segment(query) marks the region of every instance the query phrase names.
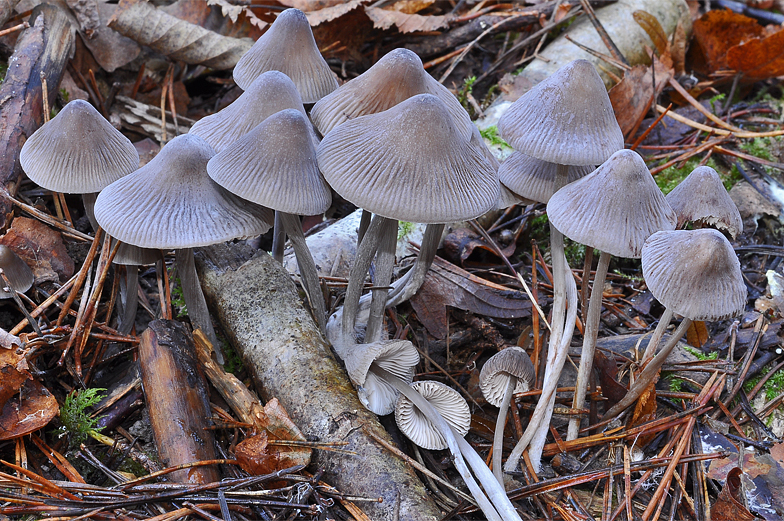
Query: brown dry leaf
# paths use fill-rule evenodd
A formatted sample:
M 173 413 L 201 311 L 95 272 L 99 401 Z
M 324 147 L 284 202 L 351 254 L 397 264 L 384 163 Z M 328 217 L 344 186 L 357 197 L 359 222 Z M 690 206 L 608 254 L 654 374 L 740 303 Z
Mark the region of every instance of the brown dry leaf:
M 309 23 L 313 27 L 339 18 L 354 10 L 361 5 L 370 1 L 368 0 L 350 0 L 345 2 L 339 2 L 335 4 L 316 9 L 302 9 L 305 13 Z M 330 3 L 328 2 L 304 2 L 307 3 Z
M 648 35 L 651 39 L 656 49 L 659 56 L 661 56 L 669 53 L 669 42 L 666 34 L 657 18 L 643 10 L 638 10 L 633 12 L 633 17 L 635 21 Z
M 656 419 L 656 414 L 657 406 L 655 385 L 651 385 L 640 397 L 637 401 L 632 415 L 627 422 L 627 428 L 632 428 L 650 421 Z M 634 443 L 641 447 L 646 445 L 657 435 L 642 433 Z
M 12 334 L 1 328 L 0 329 L 0 347 L 7 349 L 13 349 L 16 347 L 21 347 L 22 343 L 20 338 Z
M 272 398 L 264 407 L 264 411 L 266 414 L 266 423 L 262 422 L 261 426 L 273 436 L 277 439 L 301 441 L 307 440 L 299 429 L 290 418 L 287 412 L 276 398 Z
M 673 60 L 673 67 L 676 75 L 681 76 L 685 74 L 685 59 L 688 46 L 689 38 L 683 25 L 679 21 L 676 26 L 674 35 L 671 46 L 671 56 Z
M 375 29 L 388 29 L 394 25 L 402 33 L 407 33 L 423 31 L 434 31 L 448 27 L 449 23 L 454 17 L 450 15 L 434 16 L 426 16 L 414 14 L 408 14 L 401 12 L 371 7 L 365 7 L 365 14 L 373 21 Z
M 310 448 L 270 444 L 270 442 L 279 439 L 265 432 L 247 438 L 237 445 L 235 449 L 235 454 L 241 468 L 252 475 L 262 475 L 272 473 L 297 465 L 308 465 L 310 460 Z
M 599 375 L 599 380 L 602 391 L 602 396 L 607 399 L 605 406 L 608 409 L 620 401 L 627 394 L 627 388 L 625 387 L 616 380 L 617 374 L 617 365 L 614 359 L 607 358 L 601 350 L 596 350 L 594 356 L 594 365 Z
M 101 25 L 97 2 L 94 0 L 66 0 L 67 5 L 75 16 L 78 22 L 80 31 L 88 38 L 92 38 L 94 33 Z
M 107 72 L 111 72 L 133 61 L 142 50 L 137 43 L 106 26 L 107 22 L 114 14 L 117 5 L 100 2 L 97 6 L 97 11 L 100 18 L 100 24 L 92 34 L 91 38 L 82 39 L 84 43 L 99 65 Z
M 436 0 L 399 0 L 388 7 L 390 9 L 407 14 L 415 14 L 433 4 Z
M 711 518 L 715 521 L 751 521 L 755 518 L 744 505 L 742 497 L 741 480 L 742 470 L 736 466 L 729 473 L 715 505 L 711 507 Z
M 727 53 L 730 48 L 750 39 L 763 36 L 764 28 L 753 19 L 733 12 L 729 10 L 711 10 L 694 22 L 693 27 L 694 41 L 704 57 L 710 72 L 728 68 Z
M 466 228 L 458 228 L 444 237 L 443 247 L 448 258 L 452 260 L 459 259 L 461 266 L 474 252 L 474 250 L 479 249 L 483 250 L 496 257 L 496 252 L 478 235 Z M 516 245 L 513 241 L 511 244 L 500 252 L 507 258 L 515 253 Z
M 694 347 L 700 348 L 708 341 L 709 335 L 704 321 L 695 321 L 690 324 L 686 334 L 688 344 Z
M 727 53 L 726 60 L 729 67 L 743 73 L 747 79 L 756 81 L 774 77 L 784 75 L 784 29 L 763 38 L 755 38 L 742 44 L 730 48 Z
M 23 354 L 19 354 L 16 349 L 4 349 L 0 351 L 0 406 L 4 405 L 19 389 L 25 382 L 32 377 L 28 370 L 27 362 Z
M 59 413 L 59 407 L 56 399 L 47 389 L 36 380 L 28 380 L 24 384 L 20 392 L 15 394 L 4 406 L 0 415 L 0 441 L 19 437 L 28 434 L 44 427 Z
M 673 73 L 672 64 L 668 54 L 664 54 L 662 60 L 654 58 L 653 72 L 650 66 L 638 65 L 625 72 L 622 80 L 609 91 L 609 96 L 618 122 L 624 136 L 639 125 L 647 112 L 653 98 L 654 80 L 651 76 L 655 75 L 656 96 L 660 94 Z
M 142 0 L 121 0 L 114 15 L 109 21 L 108 25 L 120 33 L 174 60 L 182 61 L 189 64 L 199 64 L 216 69 L 232 69 L 239 59 L 253 44 L 252 39 L 226 37 L 171 16 Z
M 0 238 L 0 243 L 9 247 L 27 263 L 31 268 L 35 277 L 36 284 L 46 281 L 53 282 L 64 282 L 74 274 L 74 263 L 68 254 L 62 239 L 62 234 L 37 220 L 24 217 L 16 217 L 7 233 Z
M 296 8 L 304 12 L 311 12 L 330 8 L 345 3 L 344 0 L 278 0 L 279 3 L 287 7 Z
M 479 278 L 437 256 L 432 267 L 428 272 L 421 288 L 411 301 L 420 321 L 435 338 L 444 339 L 447 333 L 447 306 L 453 307 L 481 315 L 500 318 L 516 318 L 530 316 L 531 304 L 524 292 L 518 292 Z

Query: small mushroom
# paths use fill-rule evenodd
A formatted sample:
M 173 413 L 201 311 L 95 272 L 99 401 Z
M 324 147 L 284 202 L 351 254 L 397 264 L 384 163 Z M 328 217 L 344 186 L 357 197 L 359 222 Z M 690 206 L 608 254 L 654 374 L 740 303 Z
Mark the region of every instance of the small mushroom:
M 0 267 L 3 271 L 8 281 L 10 287 L 7 288 L 4 283 L 0 289 L 0 299 L 6 299 L 13 298 L 15 292 L 24 293 L 32 287 L 34 280 L 34 276 L 30 268 L 12 249 L 5 245 L 0 245 Z

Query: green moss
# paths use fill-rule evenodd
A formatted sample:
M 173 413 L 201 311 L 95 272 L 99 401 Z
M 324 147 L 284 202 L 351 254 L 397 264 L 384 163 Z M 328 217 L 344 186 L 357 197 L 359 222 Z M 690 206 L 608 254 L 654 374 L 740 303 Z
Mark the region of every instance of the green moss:
M 408 235 L 414 228 L 414 224 L 410 222 L 403 221 L 399 221 L 398 228 L 397 240 L 399 241 Z
M 684 349 L 691 354 L 701 361 L 710 360 L 718 360 L 718 351 L 711 352 L 706 354 L 699 350 L 693 347 L 688 345 L 684 345 Z
M 784 392 L 784 370 L 779 370 L 765 382 L 761 390 L 768 401 L 773 399 Z M 749 379 L 744 383 L 743 388 L 748 394 L 771 369 L 770 367 L 766 367 L 761 370 L 759 374 L 754 377 Z
M 564 252 L 569 266 L 574 267 L 581 266 L 583 265 L 586 251 L 585 245 L 576 242 L 564 236 Z
M 0 84 L 2 83 L 4 79 L 7 72 L 8 67 L 7 63 L 2 62 L 4 63 L 0 63 Z
M 669 193 L 699 165 L 701 158 L 695 157 L 687 161 L 681 168 L 677 164 L 667 168 L 655 175 L 655 179 L 659 187 L 665 195 Z M 729 190 L 736 182 L 742 178 L 737 170 L 733 168 L 729 173 L 724 172 L 711 157 L 705 164 L 717 171 L 726 189 Z
M 674 374 L 667 374 L 664 379 L 668 386 L 670 392 L 680 392 L 682 389 L 682 385 L 684 382 L 684 380 L 675 376 Z
M 481 136 L 485 139 L 489 141 L 493 145 L 498 146 L 505 149 L 512 150 L 512 147 L 504 140 L 499 136 L 498 130 L 496 126 L 490 126 L 480 131 Z
M 457 97 L 463 107 L 472 115 L 474 108 L 469 104 L 468 98 L 472 93 L 474 84 L 477 80 L 476 76 L 472 76 L 465 79 L 463 85 L 457 93 Z
M 749 140 L 744 140 L 740 142 L 739 147 L 745 153 L 756 157 L 770 161 L 777 161 L 770 152 L 771 140 L 773 138 L 764 137 L 762 138 L 756 138 Z
M 93 388 L 72 392 L 66 397 L 59 414 L 62 425 L 59 430 L 59 436 L 70 435 L 70 441 L 72 446 L 77 445 L 87 439 L 91 432 L 95 432 L 97 427 L 98 419 L 90 416 L 87 409 L 97 404 L 105 395 L 101 392 L 107 390 L 102 388 Z
M 228 341 L 220 335 L 219 340 L 224 357 L 224 371 L 237 375 L 244 370 L 244 363 L 242 358 Z

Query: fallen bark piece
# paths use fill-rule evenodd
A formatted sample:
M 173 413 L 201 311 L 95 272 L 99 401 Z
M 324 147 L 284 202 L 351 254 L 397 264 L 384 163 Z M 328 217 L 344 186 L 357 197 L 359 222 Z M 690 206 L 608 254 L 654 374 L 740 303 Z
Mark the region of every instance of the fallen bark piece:
M 314 459 L 317 466 L 326 470 L 325 479 L 346 495 L 383 498 L 382 503 L 364 503 L 362 509 L 373 521 L 392 521 L 399 507 L 399 519 L 419 521 L 440 519 L 440 514 L 418 478 L 402 461 L 378 445 L 363 429 L 382 439 L 391 440 L 375 416 L 361 405 L 342 367 L 337 363 L 312 318 L 302 305 L 289 275 L 269 255 L 262 253 L 249 260 L 253 252 L 249 247 L 218 245 L 200 250 L 196 256 L 204 292 L 230 340 L 243 357 L 265 399 L 276 397 L 308 439 L 328 442 L 347 441 L 344 449 L 358 454 L 315 450 Z
M 151 322 L 142 335 L 139 347 L 139 359 L 144 392 L 156 445 L 160 458 L 167 467 L 200 461 L 216 459 L 213 432 L 205 428 L 211 424 L 209 399 L 205 379 L 199 368 L 193 339 L 183 324 L 169 320 L 156 320 Z M 211 483 L 220 480 L 217 468 L 210 466 L 173 472 L 170 476 L 174 482 L 197 484 Z

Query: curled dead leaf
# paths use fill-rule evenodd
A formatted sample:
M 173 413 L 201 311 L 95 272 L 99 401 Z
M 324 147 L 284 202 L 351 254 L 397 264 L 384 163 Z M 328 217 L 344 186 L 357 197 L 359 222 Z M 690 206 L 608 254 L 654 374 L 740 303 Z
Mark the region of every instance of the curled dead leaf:
M 762 36 L 764 29 L 754 19 L 726 10 L 719 9 L 710 11 L 694 22 L 693 27 L 694 42 L 704 58 L 710 73 L 711 72 L 727 68 L 727 53 L 729 49 L 750 39 Z
M 715 521 L 752 521 L 755 517 L 749 512 L 744 503 L 741 482 L 742 470 L 736 466 L 728 474 L 723 488 L 719 495 L 717 502 L 711 509 L 711 518 Z
M 755 38 L 731 48 L 727 51 L 726 60 L 729 67 L 743 73 L 746 79 L 753 80 L 760 80 L 784 75 L 784 29 L 763 38 Z
M 0 415 L 0 441 L 19 437 L 28 434 L 44 427 L 59 413 L 59 407 L 56 399 L 45 387 L 36 380 L 27 380 L 19 392 L 6 402 Z
M 415 14 L 408 14 L 398 11 L 372 7 L 365 7 L 365 12 L 369 18 L 373 21 L 375 29 L 388 29 L 394 25 L 402 33 L 407 33 L 423 31 L 434 31 L 448 27 L 449 23 L 453 18 L 451 15 L 431 16 L 427 16 Z
M 261 475 L 271 473 L 297 465 L 307 465 L 310 460 L 310 449 L 308 448 L 279 445 L 271 443 L 279 439 L 264 431 L 257 435 L 247 438 L 237 445 L 235 451 L 236 457 L 242 469 L 253 475 Z

